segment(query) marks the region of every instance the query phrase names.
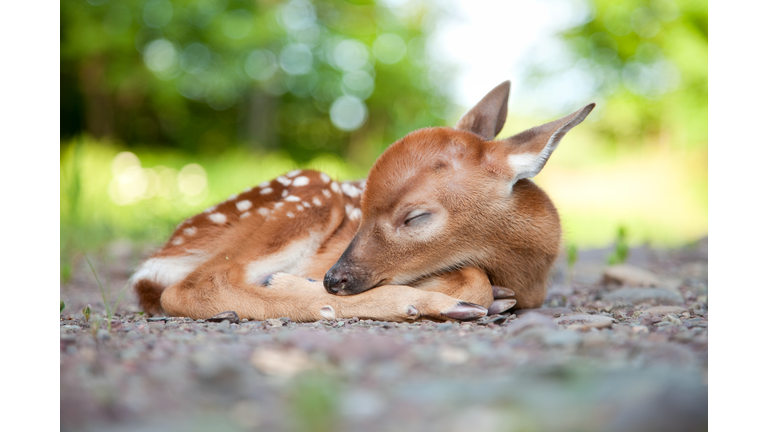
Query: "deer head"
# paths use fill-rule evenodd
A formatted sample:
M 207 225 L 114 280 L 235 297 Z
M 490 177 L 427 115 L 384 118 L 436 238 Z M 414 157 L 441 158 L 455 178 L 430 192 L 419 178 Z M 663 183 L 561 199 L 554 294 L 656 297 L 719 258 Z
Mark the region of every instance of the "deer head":
M 570 115 L 501 140 L 494 140 L 506 121 L 510 83 L 507 81 L 494 88 L 452 128 L 439 127 L 417 130 L 391 145 L 379 158 L 371 169 L 361 201 L 362 219 L 358 231 L 341 257 L 325 276 L 324 285 L 328 292 L 343 295 L 352 295 L 383 285 L 408 285 L 428 276 L 470 265 L 480 266 L 485 258 L 494 253 L 494 244 L 517 235 L 516 241 L 524 242 L 532 240 L 514 232 L 514 220 L 510 224 L 509 214 L 526 216 L 525 207 L 515 192 L 515 184 L 540 172 L 566 132 L 583 121 L 595 105 L 590 104 Z

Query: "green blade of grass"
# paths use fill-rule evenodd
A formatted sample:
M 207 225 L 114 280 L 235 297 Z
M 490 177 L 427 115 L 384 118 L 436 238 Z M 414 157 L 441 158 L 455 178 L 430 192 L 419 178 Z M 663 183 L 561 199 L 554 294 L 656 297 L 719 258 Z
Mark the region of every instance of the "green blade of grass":
M 102 297 L 104 303 L 107 304 L 107 301 L 105 293 L 103 287 L 97 274 L 90 260 L 87 255 L 84 252 L 84 256 L 92 271 L 99 287 Z

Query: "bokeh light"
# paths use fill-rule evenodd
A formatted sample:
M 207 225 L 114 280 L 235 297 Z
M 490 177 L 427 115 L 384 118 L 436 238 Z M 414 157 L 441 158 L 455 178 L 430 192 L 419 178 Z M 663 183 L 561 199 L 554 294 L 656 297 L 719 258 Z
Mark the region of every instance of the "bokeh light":
M 365 105 L 358 97 L 344 95 L 340 97 L 332 104 L 330 112 L 332 123 L 341 130 L 349 131 L 354 130 L 361 126 L 367 117 L 367 110 Z
M 120 206 L 125 206 L 135 204 L 142 200 L 148 200 L 156 197 L 171 200 L 181 196 L 187 205 L 196 205 L 200 203 L 206 198 L 208 186 L 207 174 L 204 168 L 198 164 L 193 163 L 185 165 L 180 171 L 160 165 L 152 168 L 143 168 L 138 157 L 133 152 L 120 152 L 113 159 L 111 165 L 112 177 L 107 187 L 109 195 L 113 202 Z

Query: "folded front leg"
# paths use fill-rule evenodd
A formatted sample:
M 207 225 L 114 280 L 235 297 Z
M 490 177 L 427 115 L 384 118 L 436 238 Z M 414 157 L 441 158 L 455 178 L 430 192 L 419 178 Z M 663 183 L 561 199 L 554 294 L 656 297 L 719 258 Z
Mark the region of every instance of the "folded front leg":
M 306 312 L 320 315 L 318 319 L 349 318 L 355 317 L 389 321 L 405 322 L 420 319 L 426 319 L 438 321 L 455 320 L 473 320 L 486 315 L 487 311 L 484 307 L 437 292 L 431 292 L 401 285 L 385 285 L 353 296 L 340 296 L 327 293 L 322 283 L 291 275 L 278 273 L 271 278 L 267 289 L 282 293 L 301 294 L 303 304 L 307 305 Z
M 244 318 L 259 320 L 286 317 L 298 322 L 316 321 L 322 319 L 359 317 L 380 320 L 404 322 L 425 319 L 440 321 L 476 319 L 488 313 L 484 307 L 457 299 L 438 292 L 425 291 L 406 286 L 384 286 L 353 296 L 338 296 L 327 293 L 320 282 L 314 282 L 301 277 L 280 273 L 272 275 L 267 286 L 247 285 L 230 280 L 224 272 L 191 278 L 164 290 L 161 300 L 162 306 L 168 314 L 199 319 L 207 318 L 223 311 L 232 310 Z

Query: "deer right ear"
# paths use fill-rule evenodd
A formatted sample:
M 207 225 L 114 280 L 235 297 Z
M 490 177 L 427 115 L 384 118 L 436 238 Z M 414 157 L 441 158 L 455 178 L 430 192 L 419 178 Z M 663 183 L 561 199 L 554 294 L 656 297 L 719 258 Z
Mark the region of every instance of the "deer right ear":
M 483 99 L 461 118 L 454 129 L 476 133 L 486 140 L 492 140 L 501 130 L 505 122 L 507 115 L 507 107 L 510 88 L 510 81 L 505 81 L 488 93 Z
M 564 135 L 575 126 L 581 123 L 596 105 L 592 103 L 565 117 L 525 131 L 500 141 L 506 144 L 507 160 L 514 174 L 513 183 L 522 178 L 530 178 L 539 173 L 546 163 L 552 153 L 556 149 Z

